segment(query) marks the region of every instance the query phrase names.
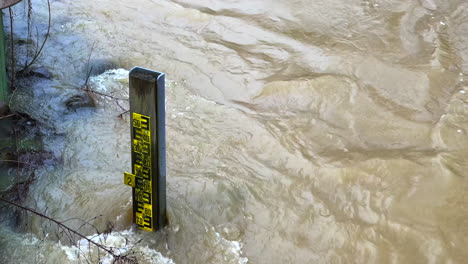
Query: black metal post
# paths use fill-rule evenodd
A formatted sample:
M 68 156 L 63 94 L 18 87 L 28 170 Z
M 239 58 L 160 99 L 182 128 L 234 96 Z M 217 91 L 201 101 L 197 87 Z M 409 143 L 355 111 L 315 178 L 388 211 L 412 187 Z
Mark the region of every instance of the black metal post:
M 130 91 L 129 95 L 131 119 L 132 173 L 125 173 L 124 178 L 124 183 L 133 187 L 133 207 L 134 221 L 141 229 L 149 231 L 155 231 L 163 228 L 166 224 L 166 160 L 165 153 L 166 149 L 165 142 L 165 74 L 160 72 L 153 71 L 138 67 L 134 67 L 130 72 Z

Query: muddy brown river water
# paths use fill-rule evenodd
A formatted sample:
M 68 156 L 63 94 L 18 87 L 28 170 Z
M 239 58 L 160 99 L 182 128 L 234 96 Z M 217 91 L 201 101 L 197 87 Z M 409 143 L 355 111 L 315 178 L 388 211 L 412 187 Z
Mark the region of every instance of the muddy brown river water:
M 468 259 L 468 76 L 468 0 L 253 0 L 249 1 L 229 0 L 98 0 L 54 0 L 51 4 L 53 22 L 50 37 L 40 61 L 53 74 L 53 78 L 19 90 L 14 96 L 17 108 L 43 123 L 45 148 L 60 161 L 36 170 L 38 180 L 31 186 L 26 204 L 59 219 L 100 217 L 93 224 L 102 231 L 110 221 L 115 224 L 115 231 L 106 237 L 96 237 L 108 245 L 136 251 L 141 263 L 466 263 Z M 85 75 L 83 69 L 91 53 L 92 61 L 111 61 L 119 68 L 91 78 L 90 85 L 94 90 L 122 97 L 128 96 L 128 70 L 136 65 L 165 72 L 167 76 L 167 170 L 169 228 L 157 234 L 140 232 L 131 226 L 131 190 L 122 183 L 122 173 L 130 168 L 128 115 L 118 119 L 121 110 L 113 101 L 100 98 L 96 109 L 82 108 L 70 112 L 64 105 L 68 97 L 82 92 L 77 88 Z M 0 243 L 2 263 L 96 263 L 96 250 L 82 242 L 79 248 L 53 236 L 55 228 L 40 218 L 23 217 L 19 229 L 2 225 Z M 32 1 L 38 32 L 44 35 L 47 22 L 47 4 L 39 1 Z M 18 38 L 25 35 L 24 17 L 26 8 L 21 4 L 15 8 Z M 96 233 L 93 228 L 83 227 L 82 232 L 90 236 Z M 71 226 L 78 227 L 80 222 L 69 221 Z

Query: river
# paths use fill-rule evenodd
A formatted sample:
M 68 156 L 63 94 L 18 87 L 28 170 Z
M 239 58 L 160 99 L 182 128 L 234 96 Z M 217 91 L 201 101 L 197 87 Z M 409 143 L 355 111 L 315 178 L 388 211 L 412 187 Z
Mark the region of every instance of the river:
M 30 187 L 24 204 L 59 220 L 74 218 L 92 221 L 94 227 L 85 225 L 79 230 L 89 237 L 113 223 L 114 231 L 94 238 L 108 245 L 134 251 L 141 263 L 464 263 L 468 258 L 468 96 L 468 0 L 250 0 L 121 0 L 77 1 L 51 0 L 52 20 L 51 34 L 39 63 L 53 74 L 53 79 L 37 81 L 29 87 L 22 87 L 13 96 L 17 109 L 32 116 L 40 125 L 45 149 L 54 156 L 35 171 L 37 179 Z M 140 231 L 131 226 L 131 189 L 123 184 L 123 172 L 130 169 L 129 118 L 112 99 L 96 96 L 96 108 L 80 107 L 71 110 L 66 106 L 70 98 L 85 98 L 79 87 L 84 83 L 88 58 L 97 65 L 112 64 L 116 69 L 91 77 L 89 84 L 93 90 L 119 97 L 128 96 L 128 70 L 136 65 L 164 72 L 167 76 L 167 190 L 169 227 L 157 234 Z M 81 240 L 78 247 L 56 237 L 57 227 L 42 219 L 25 215 L 19 218 L 19 226 L 1 225 L 1 263 L 94 263 L 98 251 Z M 45 34 L 47 26 L 47 3 L 33 0 L 34 20 L 40 34 Z M 17 37 L 26 35 L 24 3 L 15 8 Z M 82 222 L 72 219 L 66 223 L 75 228 L 82 226 Z M 104 263 L 112 260 L 101 253 Z

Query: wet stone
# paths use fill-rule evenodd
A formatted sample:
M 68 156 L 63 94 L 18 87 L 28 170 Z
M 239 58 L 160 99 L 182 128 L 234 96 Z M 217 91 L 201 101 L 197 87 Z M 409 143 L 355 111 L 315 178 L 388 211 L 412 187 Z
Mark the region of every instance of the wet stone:
M 48 69 L 42 66 L 37 68 L 36 68 L 31 71 L 32 75 L 36 76 L 37 77 L 43 78 L 50 79 L 52 78 L 52 74 L 50 73 Z
M 75 111 L 79 108 L 88 107 L 94 107 L 95 105 L 93 100 L 86 94 L 77 94 L 79 95 L 74 95 L 67 99 L 65 103 L 65 105 L 69 111 Z
M 33 45 L 34 43 L 35 42 L 31 39 L 18 38 L 14 40 L 15 44 L 20 45 Z
M 10 111 L 9 106 L 5 103 L 0 101 L 0 116 L 4 116 L 8 114 Z
M 50 72 L 46 67 L 41 66 L 36 68 L 30 69 L 22 70 L 17 73 L 17 77 L 24 77 L 22 78 L 34 77 L 47 79 L 51 79 L 52 78 L 52 74 Z

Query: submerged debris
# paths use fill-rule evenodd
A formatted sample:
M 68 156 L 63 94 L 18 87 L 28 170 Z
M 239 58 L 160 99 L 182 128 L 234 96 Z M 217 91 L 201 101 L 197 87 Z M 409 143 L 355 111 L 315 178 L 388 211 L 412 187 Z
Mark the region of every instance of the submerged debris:
M 2 117 L 8 115 L 10 111 L 9 106 L 5 103 L 0 101 L 0 117 Z
M 75 111 L 79 108 L 86 107 L 94 107 L 95 105 L 94 100 L 86 93 L 82 93 L 84 94 L 80 94 L 74 95 L 68 98 L 65 103 L 66 106 L 69 111 Z

